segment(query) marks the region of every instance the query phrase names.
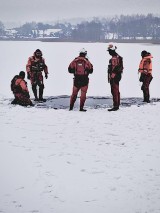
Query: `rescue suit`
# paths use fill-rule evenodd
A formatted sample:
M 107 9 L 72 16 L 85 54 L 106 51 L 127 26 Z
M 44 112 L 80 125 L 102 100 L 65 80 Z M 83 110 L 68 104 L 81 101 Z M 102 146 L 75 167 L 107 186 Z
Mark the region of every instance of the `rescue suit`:
M 138 72 L 141 73 L 139 81 L 142 82 L 141 90 L 143 91 L 143 96 L 144 100 L 142 101 L 146 102 L 150 102 L 150 98 L 149 87 L 150 83 L 152 80 L 153 79 L 152 74 L 152 61 L 151 59 L 153 58 L 151 54 L 149 53 L 147 53 L 146 56 L 142 57 L 142 60 L 140 62 Z
M 15 98 L 12 102 L 12 104 L 18 104 L 24 106 L 29 106 L 27 105 L 33 106 L 33 105 L 30 99 L 29 92 L 27 86 L 27 82 L 20 76 L 16 76 L 12 79 L 11 84 L 11 89 L 15 97 Z
M 110 111 L 114 110 L 118 110 L 120 105 L 120 98 L 119 83 L 121 79 L 123 70 L 123 58 L 116 53 L 114 52 L 111 59 L 109 60 L 108 71 L 108 82 L 110 83 L 111 89 L 111 93 L 113 97 L 113 107 Z
M 89 60 L 85 57 L 85 54 L 81 53 L 80 54 L 80 55 L 71 62 L 68 68 L 69 73 L 70 73 L 74 74 L 73 85 L 73 89 L 72 94 L 70 100 L 70 110 L 72 110 L 74 106 L 74 104 L 77 98 L 78 92 L 81 91 L 80 102 L 80 111 L 87 111 L 83 109 L 85 101 L 86 101 L 86 94 L 88 89 L 89 81 L 89 77 L 88 79 L 89 74 L 93 73 L 93 66 Z
M 37 52 L 35 51 L 34 55 L 31 57 L 29 57 L 28 62 L 26 66 L 26 68 L 28 79 L 30 79 L 32 87 L 32 90 L 34 94 L 35 98 L 35 100 L 43 100 L 43 95 L 44 85 L 42 72 L 44 71 L 46 80 L 48 77 L 48 68 L 46 64 L 45 65 L 45 60 L 42 56 L 42 55 L 39 57 L 37 57 Z M 38 99 L 37 90 L 37 86 L 39 86 L 39 97 Z M 40 49 L 39 51 L 41 52 Z

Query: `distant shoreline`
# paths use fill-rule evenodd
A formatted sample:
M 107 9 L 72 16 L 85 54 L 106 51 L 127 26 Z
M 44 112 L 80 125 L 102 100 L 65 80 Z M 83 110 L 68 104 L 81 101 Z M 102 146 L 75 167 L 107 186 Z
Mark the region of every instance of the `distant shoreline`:
M 0 41 L 33 41 L 50 42 L 64 42 L 81 43 L 108 43 L 112 42 L 117 43 L 143 43 L 154 44 L 158 44 L 159 46 L 160 42 L 160 39 L 154 40 L 156 39 L 141 39 L 143 40 L 137 39 L 109 39 L 98 41 L 91 41 L 79 40 L 67 39 L 51 38 L 36 38 L 38 39 L 30 38 L 14 38 L 16 39 L 10 38 L 0 38 Z

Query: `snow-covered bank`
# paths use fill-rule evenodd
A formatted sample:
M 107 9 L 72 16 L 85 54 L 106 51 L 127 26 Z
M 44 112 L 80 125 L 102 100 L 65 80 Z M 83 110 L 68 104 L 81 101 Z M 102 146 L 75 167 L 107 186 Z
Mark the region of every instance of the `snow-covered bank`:
M 66 109 L 55 110 L 47 108 L 25 108 L 18 106 L 8 105 L 7 100 L 0 103 L 0 124 L 1 128 L 0 149 L 0 212 L 7 213 L 29 212 L 50 213 L 98 213 L 160 213 L 160 135 L 159 130 L 160 122 L 159 103 L 146 104 L 139 107 L 133 105 L 130 107 L 122 107 L 119 111 L 111 113 L 102 108 L 98 109 L 88 109 L 87 113 L 82 113 L 76 110 L 71 112 Z

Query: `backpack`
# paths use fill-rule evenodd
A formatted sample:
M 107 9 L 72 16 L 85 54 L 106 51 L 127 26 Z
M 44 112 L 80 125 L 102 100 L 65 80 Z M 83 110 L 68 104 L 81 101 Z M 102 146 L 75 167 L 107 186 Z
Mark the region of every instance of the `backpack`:
M 86 71 L 86 60 L 82 58 L 77 58 L 75 61 L 75 74 L 78 75 L 86 75 L 87 74 Z
M 18 78 L 19 80 L 19 75 L 18 75 L 14 76 L 14 77 L 11 81 L 11 90 L 13 93 L 17 93 L 22 91 L 21 87 L 19 86 L 21 85 L 16 85 L 15 83 Z

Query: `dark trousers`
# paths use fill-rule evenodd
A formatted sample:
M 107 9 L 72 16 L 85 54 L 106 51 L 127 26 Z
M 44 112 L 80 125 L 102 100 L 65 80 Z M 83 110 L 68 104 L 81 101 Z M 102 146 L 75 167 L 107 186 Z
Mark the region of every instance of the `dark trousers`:
M 151 74 L 147 74 L 149 75 L 145 75 L 143 81 L 143 83 L 141 89 L 143 92 L 144 101 L 147 102 L 150 100 L 149 86 L 151 81 L 152 81 L 152 77 L 153 78 Z
M 31 80 L 33 95 L 34 93 L 35 98 L 38 99 L 37 90 L 37 85 L 39 88 L 39 99 L 43 99 L 43 89 L 44 91 L 43 77 L 42 72 L 32 72 L 31 75 L 30 82 Z
M 120 102 L 120 98 L 119 85 L 119 81 L 114 82 L 116 81 L 113 79 L 112 79 L 110 83 L 111 87 L 111 93 L 113 97 L 113 107 L 115 108 L 119 108 Z

